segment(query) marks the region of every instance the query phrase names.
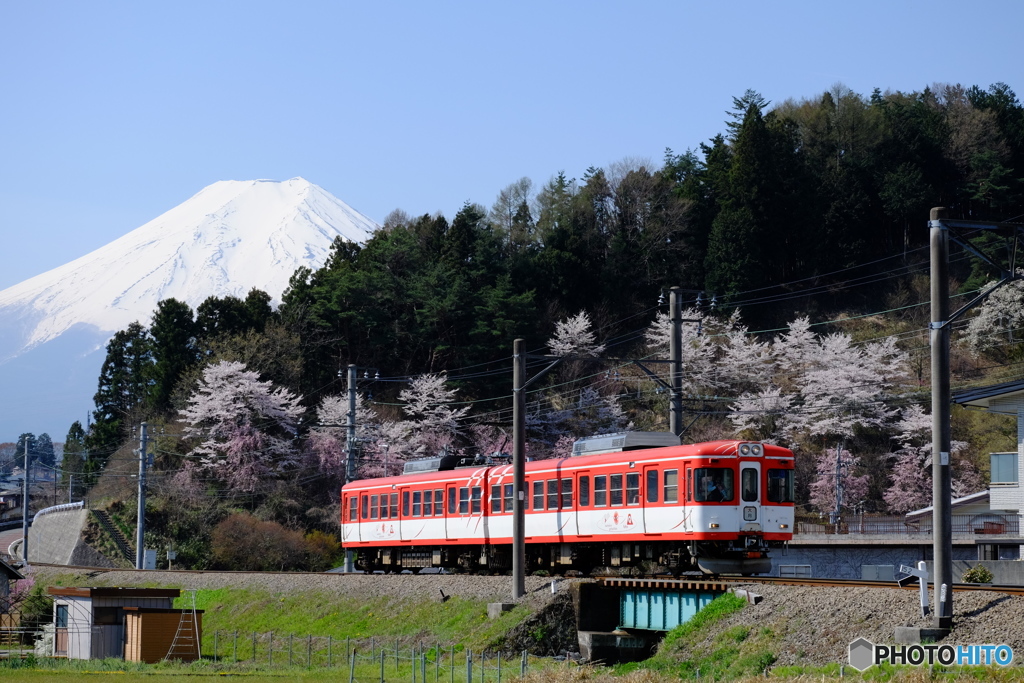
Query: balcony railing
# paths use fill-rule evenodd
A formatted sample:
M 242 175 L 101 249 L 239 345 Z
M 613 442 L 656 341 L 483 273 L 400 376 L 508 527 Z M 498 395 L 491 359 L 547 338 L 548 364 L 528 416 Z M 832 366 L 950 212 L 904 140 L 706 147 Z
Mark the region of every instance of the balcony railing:
M 900 516 L 850 515 L 845 517 L 837 524 L 829 523 L 828 518 L 800 517 L 796 520 L 796 537 L 834 536 L 839 535 L 892 536 L 914 538 L 931 538 L 932 520 L 930 516 L 912 519 Z M 1003 515 L 986 513 L 971 515 L 952 515 L 952 533 L 956 536 L 969 536 L 988 537 L 992 536 L 1019 537 L 1019 517 L 1015 515 Z

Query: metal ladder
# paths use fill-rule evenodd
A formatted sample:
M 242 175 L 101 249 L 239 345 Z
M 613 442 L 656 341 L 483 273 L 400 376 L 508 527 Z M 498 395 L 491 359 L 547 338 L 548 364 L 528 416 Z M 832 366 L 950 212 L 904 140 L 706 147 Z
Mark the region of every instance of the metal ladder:
M 197 659 L 201 659 L 201 647 L 198 638 L 196 607 L 196 589 L 187 589 L 191 599 L 191 610 L 183 609 L 177 630 L 171 645 L 164 659 L 169 660 L 176 657 L 181 658 L 190 657 L 194 652 Z

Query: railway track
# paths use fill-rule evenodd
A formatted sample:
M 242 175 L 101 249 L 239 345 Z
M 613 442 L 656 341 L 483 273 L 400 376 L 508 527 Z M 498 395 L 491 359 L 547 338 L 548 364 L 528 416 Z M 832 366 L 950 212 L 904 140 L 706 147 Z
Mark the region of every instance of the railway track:
M 809 578 L 753 577 L 719 577 L 712 579 L 680 579 L 617 577 L 602 576 L 595 579 L 598 583 L 612 587 L 633 588 L 659 588 L 681 590 L 706 588 L 713 591 L 720 586 L 732 586 L 744 584 L 755 584 L 812 587 L 871 588 L 883 588 L 909 590 L 919 590 L 917 583 L 901 587 L 897 582 L 885 581 Z M 953 591 L 986 591 L 1018 596 L 1024 596 L 1024 586 L 980 584 L 958 583 L 953 585 Z

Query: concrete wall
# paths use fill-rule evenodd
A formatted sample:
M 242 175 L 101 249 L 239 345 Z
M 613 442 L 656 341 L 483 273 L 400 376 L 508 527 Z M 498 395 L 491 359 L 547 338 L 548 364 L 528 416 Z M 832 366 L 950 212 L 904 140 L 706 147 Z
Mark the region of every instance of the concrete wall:
M 1024 562 L 1015 560 L 967 561 L 958 561 L 953 562 L 952 574 L 954 582 L 961 582 L 963 574 L 969 569 L 980 565 L 989 569 L 993 574 L 993 584 L 1000 585 L 1014 585 L 1019 586 L 1024 585 Z M 928 569 L 930 575 L 933 571 L 933 563 L 928 561 Z
M 29 530 L 29 562 L 60 564 L 69 564 L 87 517 L 88 511 L 84 509 L 57 511 L 39 516 Z
M 810 576 L 814 578 L 832 578 L 861 580 L 862 574 L 861 565 L 894 565 L 897 570 L 900 564 L 913 565 L 931 555 L 932 545 L 865 545 L 849 546 L 831 544 L 826 546 L 790 545 L 786 554 L 780 548 L 772 551 L 772 571 L 770 576 L 780 576 L 780 565 L 810 565 Z M 976 564 L 977 547 L 972 545 L 953 545 L 953 560 Z

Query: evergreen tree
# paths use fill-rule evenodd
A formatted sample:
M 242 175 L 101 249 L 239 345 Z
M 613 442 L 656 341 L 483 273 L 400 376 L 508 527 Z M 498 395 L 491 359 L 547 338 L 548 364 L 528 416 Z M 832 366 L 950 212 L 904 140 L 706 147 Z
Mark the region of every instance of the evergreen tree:
M 196 342 L 197 329 L 192 309 L 187 304 L 171 297 L 170 299 L 159 301 L 150 330 L 154 362 L 152 371 L 153 379 L 150 395 L 150 402 L 155 411 L 166 413 L 172 409 L 171 402 L 172 393 L 183 374 L 199 360 Z
M 72 476 L 77 484 L 83 483 L 80 475 L 85 469 L 86 455 L 85 442 L 86 434 L 79 421 L 75 421 L 71 426 L 65 438 L 61 468 L 62 472 L 62 483 L 70 486 Z

